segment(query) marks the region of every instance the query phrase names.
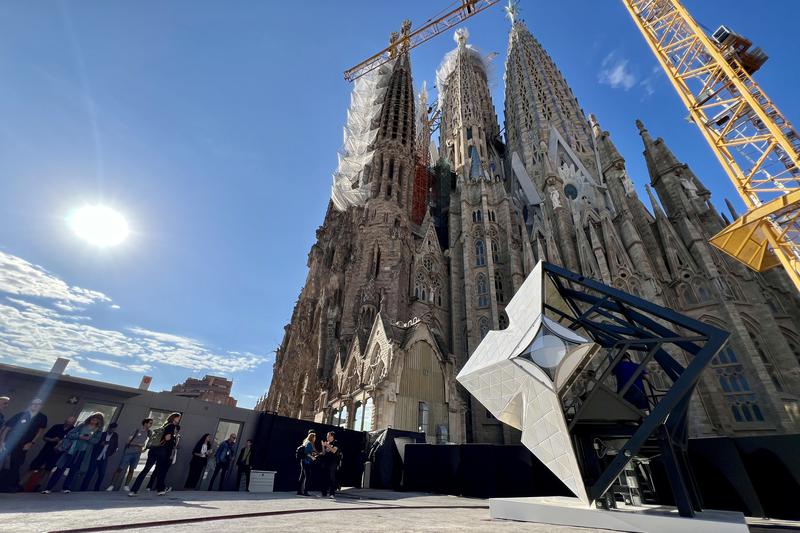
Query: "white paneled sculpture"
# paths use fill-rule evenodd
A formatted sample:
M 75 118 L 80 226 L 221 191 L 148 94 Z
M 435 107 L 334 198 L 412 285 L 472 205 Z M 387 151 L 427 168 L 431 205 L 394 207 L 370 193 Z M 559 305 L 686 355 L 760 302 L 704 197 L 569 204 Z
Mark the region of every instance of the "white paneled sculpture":
M 521 441 L 578 498 L 497 498 L 490 500 L 490 516 L 496 518 L 631 531 L 748 531 L 742 514 L 703 510 L 696 486 L 688 482 L 688 411 L 691 397 L 704 369 L 723 346 L 729 333 L 681 314 L 557 266 L 539 262 L 505 309 L 509 322 L 506 330 L 488 332 L 456 377 L 469 393 L 499 420 L 522 431 Z M 655 492 L 648 464 L 657 459 L 667 473 L 676 508 L 669 509 L 651 495 L 646 502 L 638 482 L 647 483 L 649 496 Z M 660 389 L 652 388 L 648 376 L 653 371 L 665 378 Z M 609 514 L 621 500 L 627 511 Z M 589 453 L 576 454 L 576 447 Z M 596 501 L 602 510 L 591 507 Z M 702 515 L 702 520 L 687 521 Z
M 545 316 L 545 305 L 548 296 L 557 297 L 557 292 L 547 289 L 548 280 L 544 275 L 543 264 L 539 262 L 505 309 L 509 319 L 507 330 L 490 331 L 476 349 L 457 377 L 458 381 L 499 420 L 522 431 L 522 443 L 528 448 L 584 503 L 590 504 L 582 478 L 575 452 L 571 444 L 558 393 L 580 362 L 591 355 L 598 348 L 595 343 Z

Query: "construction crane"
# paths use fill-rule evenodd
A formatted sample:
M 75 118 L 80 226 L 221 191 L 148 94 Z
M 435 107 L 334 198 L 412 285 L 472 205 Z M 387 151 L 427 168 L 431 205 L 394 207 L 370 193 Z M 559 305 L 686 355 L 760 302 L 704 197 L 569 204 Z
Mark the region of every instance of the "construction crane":
M 442 15 L 437 14 L 426 22 L 423 26 L 411 32 L 411 22 L 407 20 L 403 22 L 401 33 L 392 32 L 389 46 L 344 72 L 344 78 L 351 82 L 372 71 L 394 58 L 402 50 L 410 50 L 426 42 L 439 34 L 447 31 L 469 18 L 498 3 L 501 0 L 459 0 L 448 7 L 449 11 Z M 450 9 L 454 4 L 458 5 L 454 8 Z
M 710 240 L 711 244 L 759 273 L 782 264 L 795 286 L 800 290 L 800 136 L 751 76 L 768 58 L 758 49 L 749 49 L 752 43 L 722 26 L 709 38 L 679 0 L 622 0 L 689 112 L 691 120 L 697 125 L 746 205 L 748 212 Z

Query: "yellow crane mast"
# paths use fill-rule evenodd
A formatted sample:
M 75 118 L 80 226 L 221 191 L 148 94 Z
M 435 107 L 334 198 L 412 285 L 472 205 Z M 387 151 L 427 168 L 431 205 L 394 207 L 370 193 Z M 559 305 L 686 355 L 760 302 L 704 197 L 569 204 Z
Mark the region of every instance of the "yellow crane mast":
M 622 0 L 689 112 L 691 117 L 714 152 L 748 209 L 747 213 L 710 240 L 712 244 L 756 271 L 764 271 L 782 264 L 795 285 L 800 291 L 800 136 L 751 76 L 767 58 L 759 49 L 750 49 L 751 42 L 722 26 L 709 38 L 679 0 Z
M 411 22 L 407 20 L 403 22 L 401 33 L 392 32 L 389 46 L 344 72 L 344 79 L 351 82 L 379 67 L 394 57 L 401 50 L 409 50 L 426 42 L 437 35 L 450 29 L 467 19 L 498 3 L 501 0 L 457 0 L 448 7 L 446 13 L 431 18 L 423 26 L 411 32 Z

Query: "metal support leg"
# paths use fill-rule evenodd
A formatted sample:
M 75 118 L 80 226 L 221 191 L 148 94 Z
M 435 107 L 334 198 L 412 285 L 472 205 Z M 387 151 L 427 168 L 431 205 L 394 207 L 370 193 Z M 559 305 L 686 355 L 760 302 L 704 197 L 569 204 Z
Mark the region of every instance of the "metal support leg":
M 681 467 L 674 448 L 669 433 L 663 424 L 658 427 L 657 433 L 666 472 L 669 478 L 672 491 L 680 516 L 693 518 L 695 513 L 693 503 L 685 482 Z

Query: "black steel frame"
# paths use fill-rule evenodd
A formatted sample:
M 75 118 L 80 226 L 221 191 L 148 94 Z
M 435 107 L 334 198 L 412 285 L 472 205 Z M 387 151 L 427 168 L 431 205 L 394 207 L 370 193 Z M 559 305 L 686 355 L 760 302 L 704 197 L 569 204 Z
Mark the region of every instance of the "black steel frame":
M 595 435 L 624 435 L 627 441 L 609 465 L 591 464 L 593 454 L 579 454 L 582 472 L 592 479 L 586 486 L 591 500 L 600 500 L 622 472 L 630 458 L 636 456 L 646 443 L 657 444 L 680 516 L 691 516 L 702 509 L 702 502 L 687 459 L 688 429 L 688 409 L 691 396 L 704 369 L 727 341 L 729 333 L 679 313 L 549 263 L 543 263 L 545 276 L 551 281 L 572 313 L 568 313 L 545 302 L 546 311 L 570 329 L 581 329 L 606 350 L 607 365 L 601 374 L 591 378 L 592 389 L 579 403 L 564 407 L 571 435 L 578 448 Z M 581 423 L 580 415 L 601 388 L 622 398 L 650 363 L 655 362 L 674 383 L 662 396 L 649 399 L 648 409 L 640 409 L 641 419 L 636 423 L 610 423 L 597 427 Z M 603 383 L 616 365 L 629 352 L 639 352 L 637 371 L 620 390 L 612 389 Z M 675 356 L 682 352 L 687 363 L 680 363 Z

